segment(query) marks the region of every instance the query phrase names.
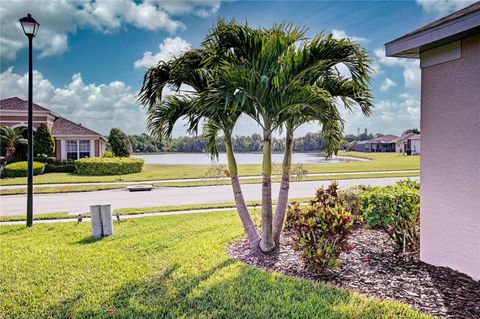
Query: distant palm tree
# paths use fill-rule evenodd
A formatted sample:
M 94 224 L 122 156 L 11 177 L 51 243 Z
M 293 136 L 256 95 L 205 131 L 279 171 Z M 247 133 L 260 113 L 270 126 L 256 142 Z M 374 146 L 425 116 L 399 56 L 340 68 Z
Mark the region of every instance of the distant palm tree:
M 1 167 L 4 167 L 12 159 L 18 145 L 27 144 L 27 140 L 23 137 L 21 129 L 17 128 L 13 128 L 6 126 L 0 126 L 0 137 L 1 145 L 5 147 L 5 157 Z

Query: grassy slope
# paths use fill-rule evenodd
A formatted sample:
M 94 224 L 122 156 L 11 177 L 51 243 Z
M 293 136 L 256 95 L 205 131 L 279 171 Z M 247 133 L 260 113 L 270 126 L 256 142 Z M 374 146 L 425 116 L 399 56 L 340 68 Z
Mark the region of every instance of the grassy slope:
M 139 181 L 192 178 L 203 178 L 210 166 L 206 165 L 145 165 L 141 173 L 125 175 L 120 179 L 119 176 L 83 176 L 72 173 L 51 173 L 33 177 L 35 184 L 96 182 Z M 308 164 L 303 166 L 310 173 L 374 171 L 401 170 L 418 170 L 420 166 L 419 156 L 403 156 L 398 153 L 374 153 L 342 152 L 338 155 L 344 155 L 361 157 L 370 159 L 370 161 L 364 162 L 357 161 L 353 162 L 325 164 Z M 247 165 L 239 165 L 239 171 L 240 175 L 245 176 L 260 175 L 261 169 L 261 164 L 251 164 Z M 0 185 L 17 185 L 26 183 L 26 178 L 9 178 L 0 180 Z
M 37 225 L 30 229 L 20 226 L 0 226 L 0 318 L 105 318 L 109 317 L 128 318 L 330 318 L 429 318 L 398 302 L 382 301 L 322 284 L 266 272 L 245 265 L 228 257 L 226 253 L 227 244 L 240 238 L 242 233 L 238 217 L 232 212 L 215 214 L 201 214 L 130 220 L 115 226 L 115 236 L 95 241 L 90 238 L 90 224 L 61 224 Z

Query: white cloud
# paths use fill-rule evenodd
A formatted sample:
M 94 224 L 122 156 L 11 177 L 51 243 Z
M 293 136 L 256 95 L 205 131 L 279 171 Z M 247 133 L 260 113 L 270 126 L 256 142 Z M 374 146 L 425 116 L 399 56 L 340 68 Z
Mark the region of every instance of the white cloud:
M 63 87 L 56 87 L 36 69 L 33 73 L 33 89 L 35 102 L 71 120 L 106 135 L 112 127 L 119 127 L 129 133 L 138 133 L 145 132 L 146 114 L 137 103 L 136 93 L 131 87 L 120 81 L 113 81 L 107 84 L 85 84 L 80 73 L 74 74 L 70 82 Z M 0 95 L 2 99 L 15 96 L 26 99 L 28 80 L 28 74 L 21 75 L 13 72 L 12 66 L 0 74 L 0 84 L 2 88 Z
M 380 90 L 386 92 L 384 91 L 388 91 L 391 88 L 397 85 L 394 81 L 389 78 L 385 78 L 383 82 L 382 82 L 380 86 Z
M 163 1 L 145 0 L 141 1 L 127 0 L 94 0 L 69 1 L 65 0 L 44 1 L 18 0 L 20 1 L 0 1 L 0 25 L 1 29 L 0 40 L 0 58 L 6 60 L 14 60 L 18 51 L 26 47 L 28 43 L 21 29 L 18 19 L 22 17 L 29 11 L 41 25 L 35 41 L 35 49 L 40 51 L 39 57 L 46 57 L 51 55 L 60 54 L 68 50 L 68 35 L 74 33 L 79 29 L 90 28 L 100 32 L 112 32 L 126 26 L 130 26 L 150 30 L 163 30 L 174 32 L 185 28 L 184 24 L 174 17 L 181 15 L 194 15 L 202 17 L 214 14 L 220 8 L 220 1 Z
M 425 12 L 435 14 L 439 16 L 445 15 L 462 8 L 467 6 L 477 1 L 478 0 L 416 0 L 417 4 L 421 6 Z
M 398 58 L 390 57 L 386 57 L 384 49 L 377 49 L 373 51 L 380 65 L 384 65 L 390 67 L 403 67 L 404 84 L 406 88 L 416 89 L 420 89 L 421 73 L 419 65 L 419 61 L 415 59 Z
M 167 61 L 191 49 L 192 45 L 179 37 L 174 38 L 168 37 L 159 45 L 159 50 L 155 55 L 150 51 L 144 52 L 143 57 L 140 59 L 134 62 L 134 68 L 145 68 L 156 65 L 160 61 Z
M 332 29 L 332 37 L 335 39 L 342 39 L 347 38 L 354 42 L 358 42 L 358 43 L 362 42 L 366 42 L 369 40 L 366 38 L 353 36 L 347 35 L 347 33 L 343 30 L 336 29 Z

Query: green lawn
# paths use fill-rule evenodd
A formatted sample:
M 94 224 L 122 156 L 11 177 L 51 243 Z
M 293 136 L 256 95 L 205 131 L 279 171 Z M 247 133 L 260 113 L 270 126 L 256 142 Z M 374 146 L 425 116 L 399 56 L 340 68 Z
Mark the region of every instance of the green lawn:
M 138 219 L 125 221 L 119 225 L 115 224 L 115 236 L 94 241 L 90 237 L 90 224 L 40 224 L 28 229 L 22 226 L 0 226 L 0 318 L 248 318 L 430 318 L 399 302 L 383 301 L 323 284 L 267 272 L 250 267 L 230 258 L 226 253 L 228 243 L 241 239 L 242 232 L 238 218 L 234 212 L 212 214 L 201 214 Z
M 145 165 L 143 171 L 139 173 L 120 176 L 83 176 L 72 173 L 50 173 L 34 177 L 34 184 L 71 183 L 75 183 L 133 181 L 146 181 L 172 179 L 197 178 L 203 178 L 210 167 L 207 165 Z M 310 164 L 302 166 L 310 173 L 366 172 L 377 171 L 402 170 L 418 170 L 420 166 L 420 158 L 417 156 L 403 156 L 398 153 L 374 153 L 340 152 L 339 155 L 345 155 L 370 159 L 370 161 L 358 161 L 342 163 L 322 164 Z M 261 172 L 261 165 L 260 164 L 243 165 L 239 165 L 239 173 L 243 176 L 259 176 Z M 26 184 L 26 178 L 5 178 L 0 181 L 0 185 L 17 185 Z

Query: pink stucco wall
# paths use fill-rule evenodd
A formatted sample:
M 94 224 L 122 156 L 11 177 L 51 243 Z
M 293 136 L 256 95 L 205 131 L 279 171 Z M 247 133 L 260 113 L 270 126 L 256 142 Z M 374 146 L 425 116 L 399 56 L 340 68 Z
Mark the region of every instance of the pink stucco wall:
M 421 259 L 428 263 L 440 266 L 447 266 L 465 273 L 480 281 L 480 34 L 462 39 L 462 58 L 422 69 L 421 125 L 422 143 L 421 166 Z

